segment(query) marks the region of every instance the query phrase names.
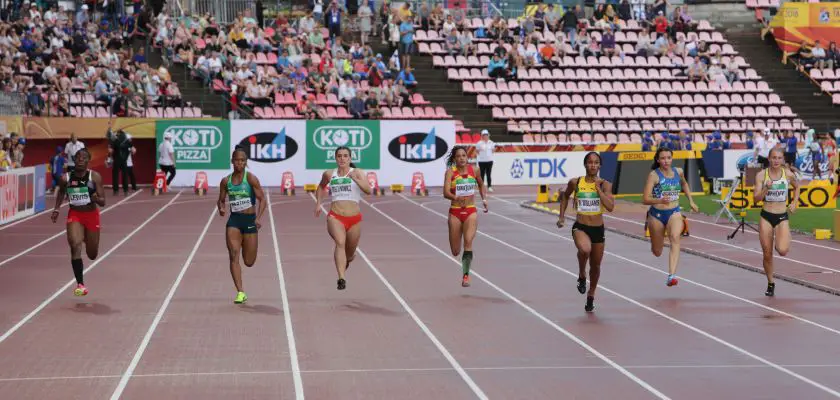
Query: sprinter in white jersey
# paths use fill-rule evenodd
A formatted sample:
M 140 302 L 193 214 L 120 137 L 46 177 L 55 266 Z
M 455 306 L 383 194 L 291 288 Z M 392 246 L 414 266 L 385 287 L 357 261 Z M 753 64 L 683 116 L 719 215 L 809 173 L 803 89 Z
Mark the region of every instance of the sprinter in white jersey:
M 361 226 L 362 216 L 359 205 L 361 198 L 360 191 L 370 195 L 372 190 L 362 170 L 356 168 L 351 161 L 351 150 L 346 147 L 340 147 L 335 150 L 336 169 L 324 171 L 316 195 L 316 202 L 315 217 L 319 217 L 321 213 L 321 201 L 325 189 L 329 190 L 331 197 L 330 210 L 327 219 L 327 230 L 335 242 L 334 257 L 338 277 L 337 290 L 344 290 L 346 286 L 345 273 L 354 257 L 361 235 Z
M 763 266 L 768 283 L 765 296 L 775 296 L 775 286 L 773 274 L 773 253 L 774 247 L 780 256 L 785 256 L 790 248 L 791 238 L 788 211 L 793 214 L 796 209 L 800 191 L 799 185 L 792 170 L 785 165 L 783 149 L 775 147 L 768 153 L 769 167 L 759 172 L 756 176 L 754 194 L 754 203 L 764 202 L 760 215 L 759 228 L 760 243 L 763 251 Z M 792 186 L 793 190 L 792 201 L 787 205 L 789 190 Z

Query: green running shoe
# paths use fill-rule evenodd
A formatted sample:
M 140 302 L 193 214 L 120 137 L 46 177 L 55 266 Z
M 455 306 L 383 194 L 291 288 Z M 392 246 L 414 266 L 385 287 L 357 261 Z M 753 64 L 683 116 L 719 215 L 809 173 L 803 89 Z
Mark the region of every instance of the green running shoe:
M 236 304 L 242 304 L 246 302 L 247 302 L 248 298 L 245 292 L 239 292 L 238 293 L 234 302 Z

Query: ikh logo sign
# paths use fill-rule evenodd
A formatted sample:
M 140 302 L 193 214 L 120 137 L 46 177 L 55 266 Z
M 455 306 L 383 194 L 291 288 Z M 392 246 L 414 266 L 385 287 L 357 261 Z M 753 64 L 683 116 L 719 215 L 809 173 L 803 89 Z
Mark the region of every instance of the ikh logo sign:
M 434 161 L 444 156 L 449 148 L 446 141 L 436 136 L 434 127 L 428 134 L 420 132 L 416 133 L 406 133 L 395 138 L 388 144 L 388 149 L 392 156 L 406 162 L 417 163 L 422 163 Z
M 260 133 L 256 133 L 244 138 L 238 145 L 245 149 L 248 154 L 248 159 L 258 162 L 271 163 L 284 161 L 294 156 L 298 150 L 298 145 L 294 139 L 286 136 L 285 127 L 278 133 L 266 132 Z

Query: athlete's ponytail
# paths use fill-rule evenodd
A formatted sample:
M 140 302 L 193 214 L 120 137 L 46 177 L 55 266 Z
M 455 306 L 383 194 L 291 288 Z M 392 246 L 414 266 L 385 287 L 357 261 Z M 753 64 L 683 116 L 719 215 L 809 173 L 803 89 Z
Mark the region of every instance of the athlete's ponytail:
M 340 150 L 347 150 L 347 151 L 350 155 L 351 160 L 352 160 L 352 152 L 349 147 L 345 146 L 341 146 L 337 148 L 336 149 L 334 153 L 334 158 L 337 158 L 337 155 Z M 352 168 L 356 168 L 356 165 L 351 161 L 349 166 Z

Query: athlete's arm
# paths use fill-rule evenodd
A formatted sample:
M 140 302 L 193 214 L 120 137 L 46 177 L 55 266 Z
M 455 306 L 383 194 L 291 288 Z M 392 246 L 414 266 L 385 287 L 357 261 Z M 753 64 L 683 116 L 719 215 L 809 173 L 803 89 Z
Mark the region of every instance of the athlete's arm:
M 451 187 L 452 173 L 452 169 L 447 169 L 444 180 L 443 194 L 445 198 L 452 201 L 456 200 L 455 194 L 451 192 L 450 187 Z
M 558 227 L 562 227 L 565 222 L 565 212 L 567 208 L 569 200 L 572 194 L 576 189 L 579 178 L 573 178 L 568 183 L 565 190 L 560 197 L 560 208 L 557 223 Z
M 479 171 L 476 171 L 476 180 L 478 184 L 479 192 L 480 195 L 482 199 L 482 201 L 484 208 L 484 212 L 488 212 L 488 206 L 486 196 L 486 189 L 484 185 L 484 183 L 481 177 L 480 168 L 481 167 L 478 167 Z
M 766 195 L 769 190 L 769 186 L 765 186 L 763 179 L 761 179 L 764 170 L 760 170 L 757 174 L 755 178 L 755 184 L 753 198 L 754 196 L 754 203 L 759 203 L 757 202 L 763 201 Z M 736 188 L 732 188 L 733 191 Z
M 692 211 L 697 212 L 700 210 L 694 201 L 692 196 L 690 187 L 684 175 L 684 171 L 677 167 L 677 172 L 679 175 L 681 182 L 682 189 L 689 201 Z
M 56 201 L 54 209 L 51 214 L 51 219 L 53 223 L 55 223 L 60 213 L 60 208 L 66 194 L 66 186 L 67 182 L 65 178 L 65 174 L 61 174 L 58 184 L 58 188 L 56 196 Z
M 248 174 L 247 177 L 249 185 L 253 188 L 256 198 L 258 202 L 258 210 L 256 219 L 256 223 L 258 230 L 261 226 L 260 221 L 268 205 L 266 201 L 266 197 L 260 182 L 258 178 L 253 174 Z
M 643 189 L 643 205 L 667 204 L 670 202 L 664 198 L 659 199 L 655 199 L 651 196 L 654 194 L 652 193 L 654 185 L 658 182 L 658 177 L 654 170 L 649 173 L 649 174 Z
M 363 174 L 363 170 L 356 168 L 358 169 L 354 169 L 353 174 L 351 174 L 351 178 L 355 181 L 361 190 L 366 194 L 371 194 L 372 190 L 369 183 Z
M 227 183 L 228 177 L 224 177 L 220 182 L 220 186 L 219 197 L 217 202 L 217 206 L 220 216 L 224 216 L 226 211 L 225 208 L 225 203 L 227 195 Z
M 96 190 L 93 194 L 92 199 L 98 206 L 103 207 L 106 205 L 105 191 L 102 182 L 102 177 L 98 172 L 94 171 L 91 173 L 93 179 L 96 186 Z
M 320 182 L 318 186 L 318 190 L 316 190 L 315 203 L 316 201 L 315 217 L 319 217 L 322 211 L 320 206 L 321 204 L 323 194 L 326 189 L 330 179 L 331 175 L 331 171 L 324 171 Z
M 792 179 L 788 180 L 793 187 L 793 196 L 791 201 L 789 207 L 788 207 L 791 213 L 795 212 L 798 205 L 801 187 L 792 170 L 789 169 Z
M 612 212 L 615 204 L 614 197 L 612 193 L 612 186 L 610 182 L 606 180 L 601 180 L 597 186 L 596 184 L 596 189 L 602 204 L 607 211 Z

